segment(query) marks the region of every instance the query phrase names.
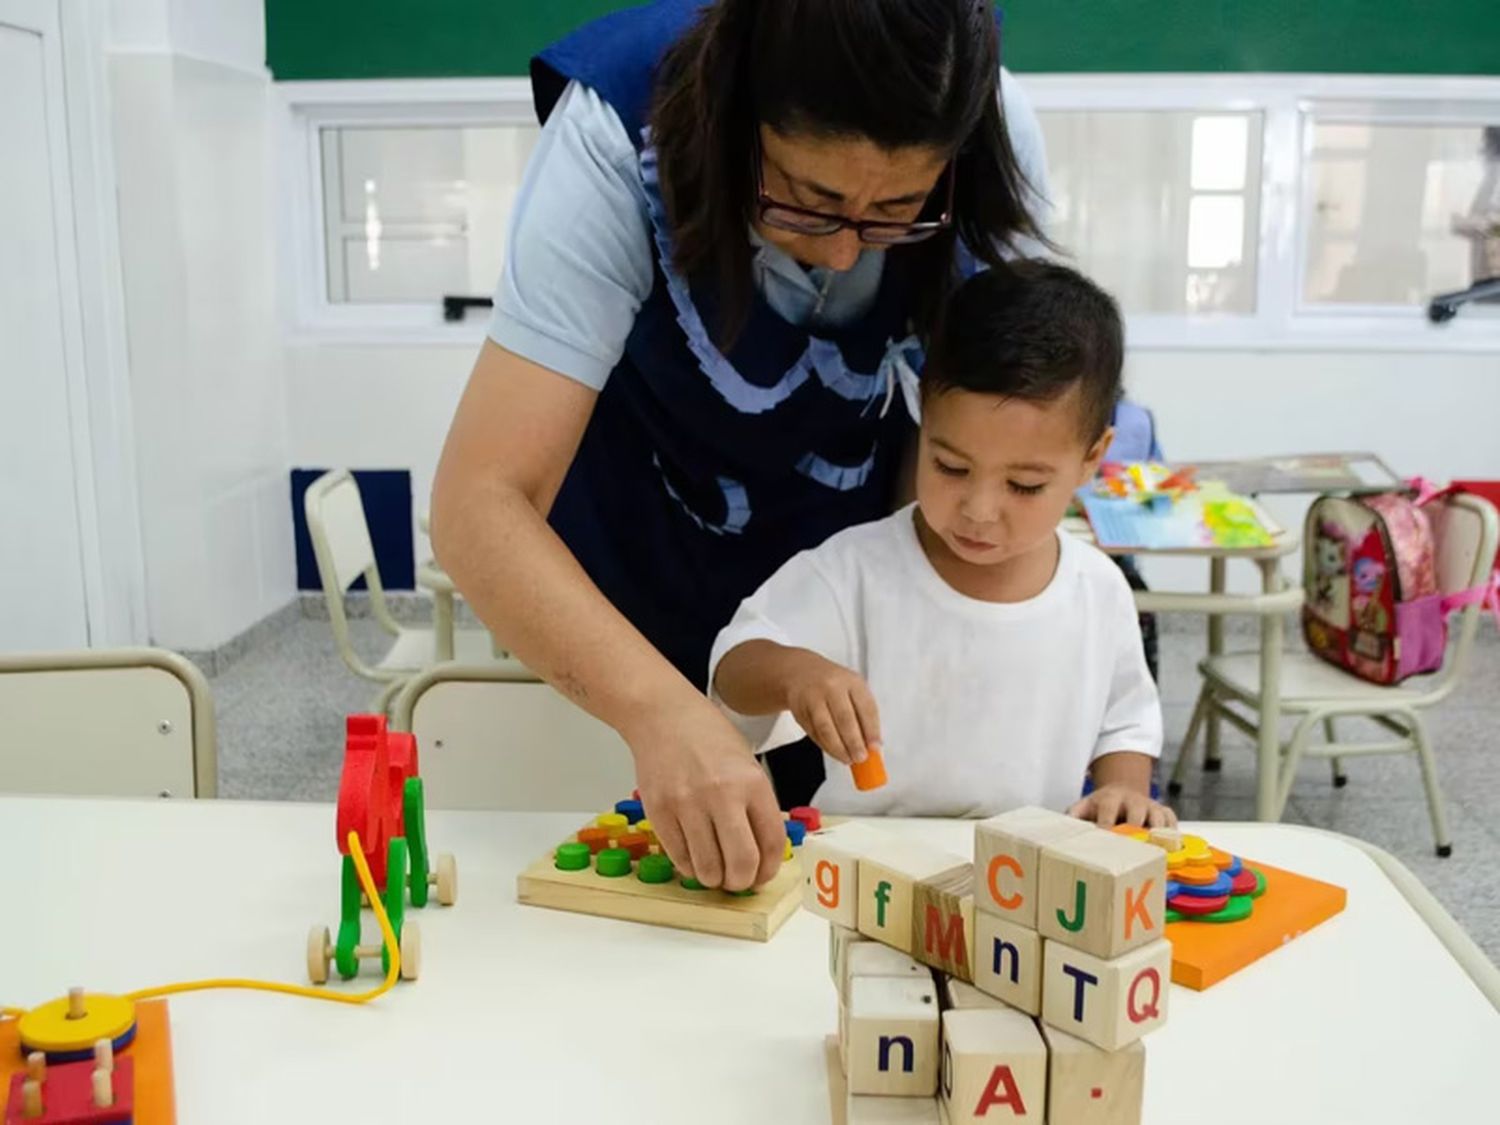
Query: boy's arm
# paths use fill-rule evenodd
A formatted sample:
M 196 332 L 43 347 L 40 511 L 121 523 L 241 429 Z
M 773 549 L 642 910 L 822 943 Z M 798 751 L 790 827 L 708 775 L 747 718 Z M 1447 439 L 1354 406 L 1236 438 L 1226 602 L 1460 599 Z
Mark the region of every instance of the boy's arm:
M 865 681 L 856 673 L 807 649 L 788 646 L 766 639 L 751 639 L 736 646 L 721 658 L 714 673 L 713 692 L 732 710 L 746 716 L 790 712 L 804 732 L 832 757 L 848 765 L 864 762 L 869 747 L 880 745 L 878 709 Z

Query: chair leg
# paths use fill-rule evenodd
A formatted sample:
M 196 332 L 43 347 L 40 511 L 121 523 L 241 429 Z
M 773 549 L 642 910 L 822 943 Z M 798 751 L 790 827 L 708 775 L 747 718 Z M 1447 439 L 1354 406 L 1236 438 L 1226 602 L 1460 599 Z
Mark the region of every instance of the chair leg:
M 1332 785 L 1336 788 L 1341 788 L 1348 784 L 1348 776 L 1343 773 L 1341 757 L 1336 756 L 1330 757 Z M 1331 746 L 1337 743 L 1335 719 L 1330 716 L 1324 720 L 1324 730 L 1326 742 Z
M 1417 714 L 1407 716 L 1420 762 L 1436 844 L 1436 854 L 1443 858 L 1450 857 L 1452 850 L 1451 839 L 1439 783 L 1436 773 L 1434 756 L 1430 740 L 1423 722 Z
M 1292 789 L 1296 779 L 1296 774 L 1305 748 L 1316 720 L 1316 713 L 1305 715 L 1299 720 L 1281 761 L 1282 774 L 1278 788 L 1275 810 L 1275 820 L 1281 820 Z
M 1179 755 L 1168 783 L 1167 789 L 1169 796 L 1180 796 L 1182 789 L 1182 782 L 1190 756 L 1206 714 L 1211 704 L 1211 689 L 1206 681 L 1200 692 L 1190 723 L 1179 750 Z

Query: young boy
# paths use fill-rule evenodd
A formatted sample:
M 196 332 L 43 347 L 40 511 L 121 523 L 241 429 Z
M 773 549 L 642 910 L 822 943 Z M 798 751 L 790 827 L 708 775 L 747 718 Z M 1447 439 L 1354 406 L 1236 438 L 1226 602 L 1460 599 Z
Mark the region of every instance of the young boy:
M 791 559 L 745 602 L 714 644 L 709 671 L 713 694 L 760 752 L 809 736 L 826 754 L 827 775 L 813 802 L 829 813 L 981 817 L 1030 803 L 1056 808 L 1102 823 L 1173 824 L 1176 816 L 1149 796 L 1152 768 L 1163 738 L 1159 700 L 1145 662 L 1133 599 L 1125 578 L 1106 556 L 1058 528 L 1076 488 L 1091 480 L 1112 437 L 1108 422 L 1121 391 L 1122 327 L 1114 300 L 1075 271 L 1035 260 L 978 274 L 954 294 L 923 371 L 916 503 L 883 520 L 849 529 Z M 880 747 L 889 781 L 865 793 L 855 788 L 848 765 L 863 761 L 868 747 Z M 1086 773 L 1096 788 L 1079 799 Z

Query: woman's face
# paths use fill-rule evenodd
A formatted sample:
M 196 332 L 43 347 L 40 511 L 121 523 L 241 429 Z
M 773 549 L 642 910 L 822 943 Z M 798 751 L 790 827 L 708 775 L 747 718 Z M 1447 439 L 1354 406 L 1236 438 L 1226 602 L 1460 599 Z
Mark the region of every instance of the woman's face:
M 761 124 L 762 174 L 765 193 L 774 201 L 856 220 L 909 222 L 917 220 L 948 161 L 944 151 L 923 146 L 886 150 L 863 138 L 820 138 L 802 134 L 784 134 Z M 866 245 L 850 228 L 822 236 L 800 234 L 760 223 L 757 216 L 756 230 L 762 237 L 804 265 L 842 271 L 852 268 Z

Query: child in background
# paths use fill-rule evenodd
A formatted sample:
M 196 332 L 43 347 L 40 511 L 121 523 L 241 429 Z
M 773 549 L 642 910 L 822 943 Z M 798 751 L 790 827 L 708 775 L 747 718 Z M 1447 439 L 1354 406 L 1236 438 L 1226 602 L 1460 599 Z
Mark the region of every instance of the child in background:
M 1151 775 L 1163 738 L 1160 703 L 1145 661 L 1132 596 L 1124 577 L 1105 555 L 1058 528 L 1075 489 L 1092 479 L 1112 437 L 1108 420 L 1121 393 L 1122 327 L 1114 300 L 1079 274 L 1058 264 L 1030 261 L 979 273 L 955 292 L 922 374 L 917 501 L 886 519 L 848 529 L 791 559 L 742 605 L 713 647 L 709 671 L 713 694 L 760 752 L 810 736 L 833 762 L 813 801 L 827 812 L 858 815 L 989 816 L 1021 805 L 1044 805 L 1105 824 L 1174 824 L 1175 814 L 1150 798 Z M 869 747 L 880 748 L 890 781 L 868 792 L 857 790 L 848 767 L 864 760 Z M 1079 799 L 1086 774 L 1095 790 Z

